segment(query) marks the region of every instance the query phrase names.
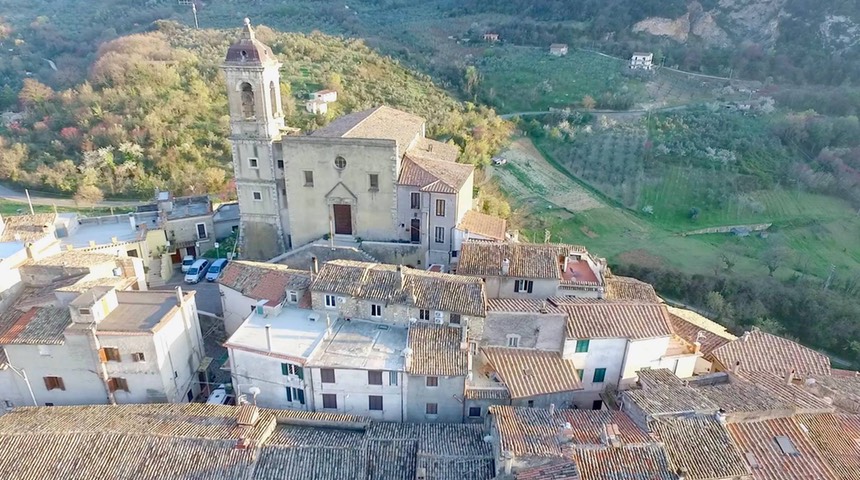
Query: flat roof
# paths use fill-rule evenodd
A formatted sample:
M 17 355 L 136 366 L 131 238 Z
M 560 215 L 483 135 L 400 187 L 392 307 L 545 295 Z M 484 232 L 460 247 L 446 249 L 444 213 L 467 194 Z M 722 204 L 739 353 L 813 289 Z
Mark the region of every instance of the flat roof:
M 136 241 L 138 236 L 138 231 L 131 228 L 128 219 L 124 221 L 120 221 L 113 223 L 103 223 L 105 224 L 93 223 L 81 224 L 69 235 L 59 238 L 62 248 L 69 244 L 74 248 L 82 248 L 90 246 L 90 241 L 94 241 L 98 245 L 111 244 L 114 237 L 120 242 Z M 76 216 L 76 214 L 61 214 L 61 218 L 69 215 Z M 77 219 L 71 219 L 71 221 L 77 221 Z
M 99 323 L 98 331 L 111 332 L 150 332 L 161 323 L 172 309 L 178 305 L 175 292 L 169 291 L 117 291 L 118 306 L 110 314 Z M 184 296 L 194 295 L 194 292 L 185 292 Z
M 316 314 L 318 318 L 315 322 L 308 319 L 315 311 L 290 307 L 284 307 L 278 315 L 263 316 L 255 313 L 249 317 L 227 341 L 225 345 L 229 347 L 267 352 L 268 348 L 265 330 L 265 325 L 271 325 L 272 353 L 307 359 L 311 355 L 318 344 L 323 340 L 326 329 L 326 319 L 325 314 Z
M 407 328 L 371 322 L 354 320 L 350 321 L 341 321 L 335 328 L 335 333 L 321 347 L 313 356 L 309 363 L 315 366 L 339 368 L 351 368 L 373 370 L 403 371 L 405 366 L 404 358 L 401 353 L 407 346 Z
M 14 255 L 25 248 L 25 245 L 21 242 L 14 241 L 10 242 L 0 242 L 0 261 L 13 255 Z

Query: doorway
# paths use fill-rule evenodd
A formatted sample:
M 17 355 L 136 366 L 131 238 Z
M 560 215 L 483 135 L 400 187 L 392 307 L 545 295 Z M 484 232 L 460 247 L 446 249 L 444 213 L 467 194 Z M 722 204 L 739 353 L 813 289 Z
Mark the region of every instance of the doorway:
M 334 224 L 334 233 L 340 235 L 353 235 L 351 212 L 351 206 L 344 204 L 333 204 Z
M 411 243 L 420 243 L 420 219 L 411 219 L 411 225 L 410 229 L 411 235 Z

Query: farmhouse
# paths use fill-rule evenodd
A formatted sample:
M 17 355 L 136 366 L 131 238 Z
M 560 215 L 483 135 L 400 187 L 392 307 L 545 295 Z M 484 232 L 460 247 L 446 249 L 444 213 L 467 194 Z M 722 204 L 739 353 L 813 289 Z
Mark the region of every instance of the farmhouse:
M 483 36 L 483 40 L 492 43 L 494 43 L 499 41 L 499 34 L 495 33 L 484 33 Z
M 651 70 L 653 67 L 653 53 L 647 52 L 634 52 L 631 57 L 629 67 L 632 69 Z
M 556 56 L 564 56 L 568 54 L 568 45 L 561 43 L 555 43 L 550 45 L 550 54 Z

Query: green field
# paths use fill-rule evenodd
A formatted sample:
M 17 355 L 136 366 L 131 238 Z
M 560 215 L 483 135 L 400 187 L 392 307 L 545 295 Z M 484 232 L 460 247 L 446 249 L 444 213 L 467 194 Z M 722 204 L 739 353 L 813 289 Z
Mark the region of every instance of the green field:
M 632 94 L 642 90 L 641 82 L 622 76 L 624 62 L 590 53 L 571 49 L 567 56 L 557 57 L 550 55 L 547 49 L 511 46 L 493 46 L 486 49 L 483 57 L 477 61 L 477 67 L 482 76 L 479 96 L 502 113 L 546 110 L 550 108 L 579 107 L 584 96 L 589 95 L 598 101 L 606 92 Z
M 78 213 L 88 216 L 97 216 L 126 213 L 131 210 L 127 208 L 87 208 L 57 207 L 56 210 L 61 213 L 68 212 Z M 25 203 L 16 202 L 3 199 L 0 199 L 0 215 L 7 216 L 22 214 L 30 214 L 29 206 Z M 32 210 L 36 213 L 49 213 L 54 211 L 54 207 L 42 205 L 34 205 Z

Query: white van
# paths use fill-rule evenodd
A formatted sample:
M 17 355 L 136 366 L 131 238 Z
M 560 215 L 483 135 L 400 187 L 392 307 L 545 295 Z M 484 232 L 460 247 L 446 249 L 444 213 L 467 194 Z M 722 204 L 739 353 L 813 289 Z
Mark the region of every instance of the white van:
M 218 404 L 216 405 L 226 404 L 228 399 L 226 390 L 226 386 L 224 384 L 220 384 L 217 388 L 213 389 L 207 400 L 206 404 Z
M 181 272 L 186 274 L 188 270 L 195 261 L 196 260 L 194 256 L 192 255 L 186 255 L 183 259 L 181 265 Z
M 211 282 L 217 280 L 220 276 L 222 272 L 228 261 L 226 258 L 220 258 L 213 261 L 205 277 L 207 281 Z
M 198 283 L 204 276 L 209 265 L 209 261 L 204 259 L 200 259 L 195 261 L 188 270 L 184 278 L 185 283 L 194 284 Z

